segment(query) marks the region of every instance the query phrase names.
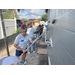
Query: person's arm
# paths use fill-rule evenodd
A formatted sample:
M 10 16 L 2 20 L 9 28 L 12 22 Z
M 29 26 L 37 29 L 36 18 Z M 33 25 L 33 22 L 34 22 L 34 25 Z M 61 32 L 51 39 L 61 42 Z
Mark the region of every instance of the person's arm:
M 21 48 L 16 44 L 14 44 L 14 47 L 20 50 L 24 53 L 27 51 Z
M 14 47 L 22 51 L 23 51 L 22 47 L 21 49 L 17 44 L 14 44 Z
M 40 27 L 39 30 L 35 32 L 34 33 L 34 34 L 38 33 L 41 29 Z
M 32 43 L 36 40 L 39 40 L 39 37 L 38 37 L 34 40 L 30 40 L 31 44 Z

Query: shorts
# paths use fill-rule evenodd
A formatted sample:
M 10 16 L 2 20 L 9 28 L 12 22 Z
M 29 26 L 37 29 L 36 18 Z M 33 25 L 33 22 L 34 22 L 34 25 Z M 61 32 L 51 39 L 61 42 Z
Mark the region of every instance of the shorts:
M 19 50 L 16 49 L 16 56 L 19 57 L 23 52 Z M 23 54 L 27 54 L 27 50 L 26 52 Z

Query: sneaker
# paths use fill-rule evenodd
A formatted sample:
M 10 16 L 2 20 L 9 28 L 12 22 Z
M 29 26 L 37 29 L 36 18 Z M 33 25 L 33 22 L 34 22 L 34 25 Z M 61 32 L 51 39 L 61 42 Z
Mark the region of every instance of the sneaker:
M 30 54 L 30 52 L 27 53 Z
M 20 65 L 23 65 L 21 64 L 26 65 L 26 62 L 20 61 Z
M 24 65 L 26 65 L 26 62 L 24 62 Z
M 35 51 L 32 52 L 35 53 Z

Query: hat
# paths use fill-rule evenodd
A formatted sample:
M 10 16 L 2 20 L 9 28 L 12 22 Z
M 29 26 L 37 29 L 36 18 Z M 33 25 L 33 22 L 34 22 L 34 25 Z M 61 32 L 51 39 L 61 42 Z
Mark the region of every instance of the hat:
M 6 57 L 4 60 L 3 58 L 2 65 L 20 65 L 20 62 L 18 58 L 14 56 L 8 56 L 10 57 Z
M 42 22 L 41 24 L 43 24 Z

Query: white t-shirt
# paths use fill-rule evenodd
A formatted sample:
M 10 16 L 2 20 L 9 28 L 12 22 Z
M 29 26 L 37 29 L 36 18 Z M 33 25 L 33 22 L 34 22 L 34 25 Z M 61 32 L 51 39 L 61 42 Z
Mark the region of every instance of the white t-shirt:
M 27 33 L 28 35 L 29 33 L 30 37 L 34 37 L 34 32 L 35 32 L 37 31 L 33 28 L 29 28 L 28 30 L 27 28 Z
M 27 48 L 28 39 L 30 42 L 31 38 L 27 33 L 25 37 L 22 36 L 22 34 L 19 34 L 16 38 L 14 44 L 17 44 L 20 48 L 25 49 Z M 19 50 L 18 48 L 17 50 Z

